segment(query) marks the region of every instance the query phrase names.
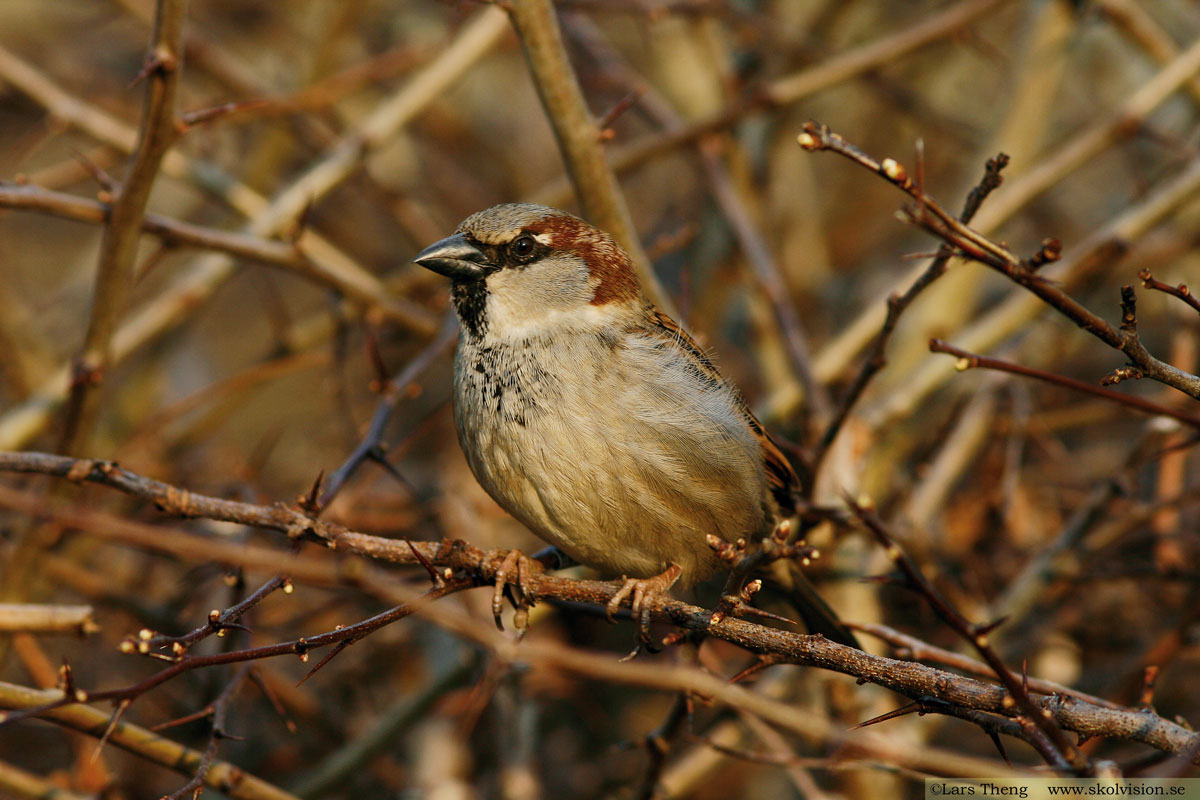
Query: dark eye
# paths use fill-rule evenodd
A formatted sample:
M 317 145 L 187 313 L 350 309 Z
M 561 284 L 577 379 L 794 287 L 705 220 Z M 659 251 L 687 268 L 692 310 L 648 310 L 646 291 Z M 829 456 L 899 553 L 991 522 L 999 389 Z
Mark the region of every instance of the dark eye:
M 513 241 L 511 248 L 513 255 L 520 259 L 525 259 L 531 256 L 534 252 L 536 245 L 536 241 L 531 235 L 522 235 Z

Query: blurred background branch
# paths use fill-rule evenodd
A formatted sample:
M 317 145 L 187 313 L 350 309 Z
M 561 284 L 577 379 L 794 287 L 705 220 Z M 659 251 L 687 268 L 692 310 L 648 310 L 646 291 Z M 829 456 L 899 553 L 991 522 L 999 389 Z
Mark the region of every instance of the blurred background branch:
M 795 145 L 804 121 L 819 118 L 867 153 L 902 164 L 921 191 L 956 210 L 993 155 L 1012 158 L 970 226 L 1026 261 L 1056 238 L 1063 257 L 1036 272 L 1122 336 L 1121 286 L 1137 286 L 1136 335 L 1148 354 L 1195 375 L 1198 316 L 1176 290 L 1200 275 L 1200 10 L 1181 0 L 950 0 L 770 3 L 723 0 L 508 2 L 196 2 L 7 0 L 0 16 L 0 450 L 57 450 L 63 441 L 176 489 L 166 506 L 185 510 L 191 493 L 358 535 L 399 564 L 276 534 L 248 518 L 162 520 L 139 499 L 61 480 L 48 501 L 44 482 L 10 473 L 0 478 L 0 585 L 20 607 L 90 607 L 95 633 L 0 632 L 0 678 L 16 691 L 129 688 L 153 673 L 117 649 L 145 629 L 208 660 L 126 705 L 97 756 L 112 708 L 58 726 L 25 721 L 0 728 L 0 794 L 161 797 L 196 779 L 310 797 L 443 796 L 918 797 L 922 775 L 1012 775 L 991 741 L 1001 735 L 1017 773 L 1043 763 L 1035 732 L 982 708 L 940 705 L 824 670 L 773 663 L 715 636 L 617 664 L 632 643 L 631 625 L 608 626 L 587 601 L 608 590 L 585 574 L 541 575 L 562 598 L 509 612 L 530 624 L 520 644 L 491 625 L 491 587 L 450 592 L 429 609 L 356 639 L 315 674 L 295 656 L 258 661 L 245 677 L 222 659 L 377 617 L 430 587 L 406 540 L 432 555 L 445 535 L 487 553 L 541 546 L 479 491 L 454 442 L 445 284 L 407 261 L 470 213 L 505 200 L 545 201 L 588 216 L 640 253 L 645 274 L 810 478 L 811 576 L 843 617 L 880 637 L 904 674 L 978 676 L 978 664 L 929 606 L 891 580 L 892 563 L 847 518 L 845 496 L 867 503 L 938 592 L 971 621 L 1007 620 L 988 635 L 999 659 L 1123 719 L 1199 720 L 1200 596 L 1195 400 L 1118 372 L 1125 359 L 995 271 L 951 257 L 888 321 L 889 296 L 906 291 L 940 254 L 928 236 L 894 219 L 906 199 L 881 179 Z M 1088 764 L 1196 775 L 1180 758 L 1125 737 L 1095 737 L 1077 745 Z M 929 339 L 1039 376 L 955 369 L 956 357 L 928 352 Z M 76 368 L 84 341 L 105 352 L 102 385 L 87 387 Z M 1112 374 L 1137 410 L 1071 388 Z M 119 736 L 176 722 L 133 757 Z M 714 609 L 719 587 L 701 587 L 671 608 Z M 94 414 L 69 412 L 72 386 Z

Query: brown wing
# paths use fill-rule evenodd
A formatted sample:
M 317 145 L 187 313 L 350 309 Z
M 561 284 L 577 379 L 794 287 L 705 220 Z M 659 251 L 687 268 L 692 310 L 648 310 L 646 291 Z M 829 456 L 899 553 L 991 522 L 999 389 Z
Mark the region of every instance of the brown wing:
M 710 383 L 731 386 L 739 409 L 761 446 L 768 487 L 784 515 L 789 516 L 795 512 L 795 495 L 800 488 L 800 479 L 791 464 L 745 403 L 737 389 L 724 379 L 700 346 L 671 318 L 658 309 L 653 309 L 651 315 L 652 322 L 663 331 L 668 334 L 692 355 L 703 380 Z

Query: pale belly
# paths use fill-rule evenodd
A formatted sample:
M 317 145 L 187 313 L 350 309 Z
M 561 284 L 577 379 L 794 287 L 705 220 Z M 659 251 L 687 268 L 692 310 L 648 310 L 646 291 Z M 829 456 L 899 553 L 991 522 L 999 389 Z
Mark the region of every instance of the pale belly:
M 581 562 L 609 574 L 648 577 L 678 563 L 687 584 L 708 577 L 720 564 L 705 539 L 708 533 L 729 540 L 761 533 L 769 522 L 761 457 L 755 441 L 740 424 L 723 387 L 691 385 L 665 365 L 625 359 L 616 369 L 587 369 L 588 360 L 548 349 L 536 360 L 523 348 L 472 346 L 461 342 L 456 363 L 455 415 L 461 444 L 478 482 L 502 506 L 539 536 Z

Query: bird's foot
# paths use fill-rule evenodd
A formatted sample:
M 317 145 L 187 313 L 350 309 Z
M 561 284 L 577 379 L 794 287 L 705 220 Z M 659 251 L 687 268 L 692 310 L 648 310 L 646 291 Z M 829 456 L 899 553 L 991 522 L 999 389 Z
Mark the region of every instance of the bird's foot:
M 632 616 L 638 627 L 640 645 L 653 652 L 650 640 L 649 629 L 651 601 L 668 593 L 679 578 L 683 569 L 672 562 L 662 573 L 645 579 L 635 579 L 625 578 L 622 586 L 606 605 L 606 615 L 610 623 L 626 598 L 630 598 L 630 605 Z
M 532 571 L 541 571 L 543 565 L 529 558 L 517 549 L 508 552 L 495 570 L 493 578 L 494 586 L 492 601 L 492 611 L 497 629 L 504 630 L 501 616 L 504 605 L 505 591 L 511 586 L 511 597 L 516 613 L 514 623 L 519 631 L 523 632 L 528 609 L 531 604 L 525 581 L 527 575 Z M 510 577 L 515 578 L 510 585 Z

